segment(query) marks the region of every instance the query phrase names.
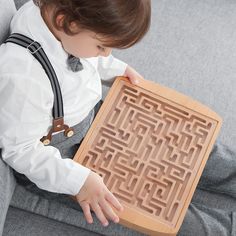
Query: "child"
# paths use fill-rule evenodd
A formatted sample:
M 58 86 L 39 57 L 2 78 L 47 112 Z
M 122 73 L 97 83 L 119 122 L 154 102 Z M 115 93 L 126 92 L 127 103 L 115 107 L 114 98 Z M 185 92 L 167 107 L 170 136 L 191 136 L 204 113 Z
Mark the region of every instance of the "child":
M 46 54 L 56 74 L 63 98 L 64 116 L 64 124 L 74 128 L 74 136 L 66 138 L 63 132 L 53 132 L 51 145 L 44 145 L 41 138 L 48 134 L 51 129 L 53 120 L 52 114 L 55 110 L 55 96 L 51 81 L 42 66 L 34 57 L 37 50 L 29 52 L 31 46 L 35 46 L 35 41 L 25 48 L 10 42 L 1 45 L 0 50 L 0 145 L 3 160 L 18 172 L 26 176 L 40 188 L 52 192 L 74 195 L 81 207 L 88 223 L 93 222 L 90 210 L 93 210 L 98 218 L 104 226 L 108 226 L 108 219 L 118 222 L 119 218 L 112 209 L 111 205 L 118 210 L 122 210 L 122 206 L 112 193 L 107 189 L 100 176 L 72 160 L 75 150 L 67 155 L 68 150 L 77 147 L 88 129 L 94 117 L 94 108 L 101 98 L 101 80 L 112 82 L 115 76 L 123 75 L 129 78 L 132 84 L 143 78 L 136 71 L 125 63 L 115 58 L 111 54 L 112 48 L 128 48 L 140 41 L 149 29 L 151 12 L 150 0 L 89 0 L 85 1 L 79 0 L 40 0 L 26 3 L 17 13 L 11 22 L 11 33 L 19 33 L 26 36 L 39 43 Z M 80 58 L 76 67 L 71 67 L 69 58 L 75 59 L 74 57 Z M 55 137 L 60 137 L 57 141 L 53 143 Z

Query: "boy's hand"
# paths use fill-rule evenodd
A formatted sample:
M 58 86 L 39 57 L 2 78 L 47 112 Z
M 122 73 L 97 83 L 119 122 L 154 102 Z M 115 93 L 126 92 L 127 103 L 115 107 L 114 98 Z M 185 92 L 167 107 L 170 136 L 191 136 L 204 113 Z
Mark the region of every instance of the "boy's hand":
M 144 79 L 137 71 L 130 66 L 128 65 L 123 76 L 127 77 L 130 81 L 131 83 L 135 85 L 136 84 L 138 84 L 140 80 Z
M 115 197 L 107 188 L 103 182 L 103 179 L 99 175 L 92 171 L 91 171 L 85 182 L 83 186 L 79 192 L 76 196 L 76 198 L 82 209 L 84 213 L 86 219 L 88 223 L 92 223 L 93 219 L 90 210 L 93 210 L 97 217 L 101 222 L 103 226 L 107 226 L 108 222 L 106 216 L 111 220 L 112 220 L 116 223 L 120 222 L 119 221 L 119 218 L 115 213 L 111 207 L 110 205 L 113 205 L 117 210 L 122 211 L 123 209 L 122 205 L 119 202 Z

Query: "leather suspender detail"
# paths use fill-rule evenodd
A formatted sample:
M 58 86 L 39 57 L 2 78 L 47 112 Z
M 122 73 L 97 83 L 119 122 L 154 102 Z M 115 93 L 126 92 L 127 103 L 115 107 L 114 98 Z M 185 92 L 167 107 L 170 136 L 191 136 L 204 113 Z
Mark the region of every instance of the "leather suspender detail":
M 53 122 L 52 127 L 49 132 L 47 136 L 42 137 L 40 140 L 42 142 L 46 145 L 50 144 L 50 142 L 52 138 L 52 133 L 60 131 L 65 130 L 64 133 L 67 137 L 71 137 L 74 133 L 73 129 L 68 126 L 69 125 L 64 124 L 64 118 L 63 101 L 60 86 L 55 72 L 46 54 L 43 49 L 39 43 L 24 35 L 18 33 L 14 33 L 9 36 L 9 38 L 4 42 L 7 43 L 13 43 L 23 47 L 27 49 L 40 63 L 48 77 L 49 78 L 54 95 L 53 114 Z

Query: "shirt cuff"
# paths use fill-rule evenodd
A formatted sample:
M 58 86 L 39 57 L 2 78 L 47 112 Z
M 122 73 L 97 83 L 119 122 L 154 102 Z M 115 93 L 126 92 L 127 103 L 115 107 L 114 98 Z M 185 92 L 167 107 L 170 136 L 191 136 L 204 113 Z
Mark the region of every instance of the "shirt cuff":
M 113 58 L 111 65 L 110 64 L 109 70 L 108 68 L 104 74 L 104 77 L 101 78 L 103 82 L 102 82 L 104 86 L 111 87 L 114 82 L 115 78 L 118 76 L 123 76 L 125 73 L 126 67 L 127 69 L 128 64 L 116 58 Z
M 74 162 L 73 167 L 70 172 L 68 176 L 67 177 L 66 181 L 65 181 L 67 184 L 66 188 L 69 190 L 67 191 L 72 193 L 70 194 L 74 196 L 77 195 L 84 184 L 87 178 L 91 171 L 89 168 L 87 168 L 80 164 L 72 160 L 70 160 Z
M 114 71 L 112 72 L 115 74 L 118 76 L 120 75 L 120 76 L 124 75 L 125 71 L 127 67 L 127 63 L 124 62 L 116 58 L 115 57 L 112 63 L 111 68 L 113 68 Z M 113 72 L 115 71 L 115 73 Z

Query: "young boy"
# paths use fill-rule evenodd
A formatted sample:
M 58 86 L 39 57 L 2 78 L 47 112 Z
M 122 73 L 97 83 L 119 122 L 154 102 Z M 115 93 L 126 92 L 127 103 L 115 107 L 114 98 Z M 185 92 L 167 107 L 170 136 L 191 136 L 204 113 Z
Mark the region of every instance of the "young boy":
M 14 43 L 9 42 L 2 45 L 0 50 L 0 146 L 3 160 L 18 172 L 23 174 L 40 188 L 52 192 L 74 195 L 81 207 L 88 223 L 92 223 L 91 209 L 104 226 L 108 225 L 108 219 L 118 222 L 119 218 L 112 209 L 111 205 L 118 210 L 122 210 L 122 206 L 112 193 L 107 189 L 99 175 L 71 160 L 78 145 L 86 133 L 94 117 L 94 108 L 101 98 L 101 79 L 112 82 L 115 76 L 123 75 L 129 78 L 132 84 L 143 78 L 136 71 L 125 63 L 115 58 L 111 54 L 112 48 L 127 48 L 140 41 L 149 29 L 151 11 L 150 0 L 90 0 L 86 1 L 74 0 L 39 0 L 26 3 L 17 13 L 11 22 L 11 33 L 18 33 L 26 36 L 38 42 L 45 52 L 56 74 L 63 98 L 64 116 L 64 123 L 70 127 L 73 126 L 75 134 L 71 137 L 66 138 L 62 131 L 53 135 L 51 144 L 46 146 L 42 142 L 42 137 L 48 134 L 51 129 L 53 120 L 52 113 L 55 109 L 54 104 L 55 97 L 48 76 L 41 65 L 34 57 L 33 52 Z M 80 57 L 79 67 L 72 68 L 69 58 Z

